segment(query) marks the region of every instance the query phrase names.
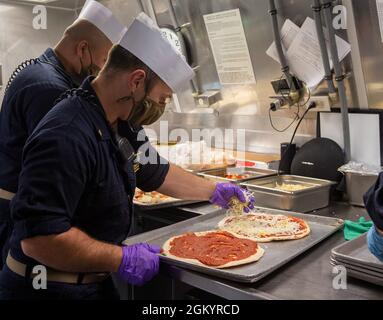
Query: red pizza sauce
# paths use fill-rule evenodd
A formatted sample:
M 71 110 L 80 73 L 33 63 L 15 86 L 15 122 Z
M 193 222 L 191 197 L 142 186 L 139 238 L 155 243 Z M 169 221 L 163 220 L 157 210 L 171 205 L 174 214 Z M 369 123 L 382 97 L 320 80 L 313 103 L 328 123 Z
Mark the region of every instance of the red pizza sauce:
M 256 242 L 250 240 L 238 238 L 228 232 L 222 231 L 212 232 L 202 236 L 198 236 L 194 233 L 189 233 L 175 239 L 171 243 L 170 253 L 175 256 L 188 259 L 195 259 L 208 266 L 215 267 L 221 266 L 233 261 L 243 260 L 255 254 L 258 250 L 258 246 Z
M 301 219 L 291 216 L 289 216 L 289 219 L 299 224 L 299 228 L 300 230 L 304 230 L 307 229 L 307 226 L 305 222 Z

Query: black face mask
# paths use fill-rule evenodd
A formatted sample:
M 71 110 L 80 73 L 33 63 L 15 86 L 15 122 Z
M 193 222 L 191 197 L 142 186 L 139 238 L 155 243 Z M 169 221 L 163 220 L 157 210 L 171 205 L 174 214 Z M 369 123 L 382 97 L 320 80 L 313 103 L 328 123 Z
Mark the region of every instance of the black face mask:
M 87 67 L 84 66 L 82 60 L 80 59 L 81 66 L 81 70 L 79 74 L 76 75 L 74 80 L 79 86 L 87 77 L 91 76 L 93 76 L 97 77 L 97 76 L 101 70 L 101 68 L 94 64 L 92 54 L 90 49 L 89 47 L 89 52 L 91 60 L 91 64 Z

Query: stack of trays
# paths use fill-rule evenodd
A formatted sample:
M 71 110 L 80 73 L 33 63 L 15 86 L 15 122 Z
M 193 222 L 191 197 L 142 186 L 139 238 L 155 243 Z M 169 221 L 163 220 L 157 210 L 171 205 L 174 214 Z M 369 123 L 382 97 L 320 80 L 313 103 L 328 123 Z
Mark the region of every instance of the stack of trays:
M 333 249 L 331 256 L 331 264 L 334 265 L 344 266 L 346 268 L 348 276 L 360 279 L 372 283 L 383 286 L 383 263 L 370 253 L 367 244 L 367 235 L 364 235 L 356 239 L 345 243 Z

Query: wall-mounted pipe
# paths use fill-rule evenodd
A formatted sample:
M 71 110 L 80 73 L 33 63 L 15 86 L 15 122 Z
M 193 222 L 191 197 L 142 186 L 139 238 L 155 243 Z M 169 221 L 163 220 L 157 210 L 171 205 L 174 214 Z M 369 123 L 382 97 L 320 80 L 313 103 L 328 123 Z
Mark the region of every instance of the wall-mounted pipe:
M 158 24 L 157 18 L 154 7 L 152 0 L 145 0 L 145 4 L 141 1 L 143 0 L 139 0 L 139 2 L 140 6 L 144 9 L 143 11 L 154 21 L 157 26 Z
M 321 13 L 322 7 L 319 0 L 313 0 L 312 5 L 313 12 L 316 28 L 319 44 L 321 52 L 322 59 L 325 72 L 325 80 L 327 81 L 330 97 L 334 94 L 336 94 L 336 89 L 333 80 L 332 72 L 331 70 L 327 48 L 322 24 L 322 20 Z
M 351 149 L 350 134 L 349 119 L 348 106 L 345 86 L 344 82 L 345 76 L 343 73 L 339 58 L 337 46 L 336 39 L 335 31 L 333 27 L 332 10 L 332 1 L 326 0 L 321 0 L 323 7 L 323 12 L 325 19 L 329 36 L 330 49 L 336 77 L 335 80 L 337 81 L 341 107 L 342 121 L 343 128 L 344 148 L 345 153 L 346 161 L 351 161 Z
M 271 16 L 273 30 L 274 38 L 282 70 L 289 84 L 289 86 L 292 91 L 296 91 L 297 89 L 290 73 L 290 69 L 287 63 L 283 50 L 282 42 L 280 34 L 278 20 L 276 7 L 275 2 L 274 0 L 269 0 L 269 12 Z
M 173 5 L 172 0 L 168 0 L 168 4 L 170 17 L 175 28 L 177 35 L 178 35 L 181 42 L 181 45 L 184 51 L 186 51 L 186 45 L 183 41 L 183 37 L 182 30 L 181 32 L 182 27 L 180 24 L 176 15 L 175 9 Z M 202 93 L 203 92 L 202 87 L 196 77 L 190 80 L 193 93 L 194 94 L 198 95 Z M 195 66 L 197 67 L 193 68 L 195 72 L 198 72 L 199 66 Z M 191 24 L 186 24 L 183 26 L 187 26 L 184 28 L 188 28 Z
M 140 9 L 140 11 L 144 12 L 145 11 L 144 6 L 142 2 L 142 0 L 137 0 L 138 5 Z
M 178 28 L 180 25 L 177 17 L 175 11 L 172 1 L 173 0 L 168 0 L 168 2 L 170 17 L 171 19 L 173 24 Z

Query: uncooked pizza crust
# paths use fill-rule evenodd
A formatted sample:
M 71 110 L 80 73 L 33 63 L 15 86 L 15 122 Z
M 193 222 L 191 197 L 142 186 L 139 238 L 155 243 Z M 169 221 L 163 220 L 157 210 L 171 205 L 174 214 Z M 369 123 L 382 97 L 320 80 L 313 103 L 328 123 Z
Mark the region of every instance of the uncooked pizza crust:
M 264 254 L 264 249 L 259 246 L 256 253 L 244 259 L 230 262 L 226 264 L 220 266 L 214 267 L 209 266 L 202 263 L 196 259 L 188 259 L 179 257 L 174 255 L 170 253 L 171 245 L 172 241 L 177 238 L 185 236 L 184 235 L 180 235 L 171 238 L 164 243 L 163 248 L 163 254 L 168 257 L 172 258 L 176 260 L 193 264 L 209 268 L 218 269 L 222 269 L 234 267 L 251 263 L 258 261 Z M 194 232 L 194 234 L 198 236 L 202 236 L 206 235 L 210 233 L 215 233 L 218 231 L 216 230 L 212 231 L 200 232 Z M 229 232 L 238 238 L 250 240 L 248 238 L 236 235 L 230 232 Z

